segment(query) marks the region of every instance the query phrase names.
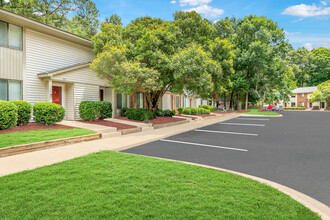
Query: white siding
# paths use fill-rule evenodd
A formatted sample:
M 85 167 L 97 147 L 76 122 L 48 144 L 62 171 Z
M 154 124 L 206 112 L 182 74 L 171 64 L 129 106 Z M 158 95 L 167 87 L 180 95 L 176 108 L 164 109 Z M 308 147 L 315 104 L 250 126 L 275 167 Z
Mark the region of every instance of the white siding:
M 91 71 L 89 67 L 85 67 L 80 69 L 74 70 L 69 72 L 56 75 L 53 78 L 53 80 L 66 81 L 72 82 L 89 84 L 93 85 L 106 86 L 107 84 L 107 80 L 100 79 L 100 78 L 96 76 L 96 74 L 92 71 Z
M 75 104 L 74 97 L 74 84 L 70 83 L 72 84 L 66 84 L 66 92 L 65 90 L 66 96 L 66 101 L 65 99 L 66 105 L 66 120 L 74 120 L 75 116 L 74 115 L 75 109 L 74 102 Z
M 99 86 L 91 85 L 87 84 L 83 84 L 75 83 L 74 86 L 74 93 L 75 99 L 74 97 L 75 113 L 75 120 L 80 119 L 79 116 L 79 106 L 82 101 L 98 101 L 99 99 Z
M 75 44 L 56 38 L 27 29 L 26 32 L 26 88 L 23 88 L 26 93 L 26 100 L 32 104 L 42 101 L 47 101 L 47 87 L 48 83 L 43 81 L 38 78 L 37 74 L 73 65 L 81 63 L 85 63 L 91 61 L 94 57 L 92 49 Z
M 6 79 L 19 80 L 23 80 L 23 51 L 8 48 L 2 47 L 0 47 L 0 78 Z
M 162 110 L 166 110 L 167 109 L 172 110 L 172 99 L 170 94 L 164 94 L 162 98 Z

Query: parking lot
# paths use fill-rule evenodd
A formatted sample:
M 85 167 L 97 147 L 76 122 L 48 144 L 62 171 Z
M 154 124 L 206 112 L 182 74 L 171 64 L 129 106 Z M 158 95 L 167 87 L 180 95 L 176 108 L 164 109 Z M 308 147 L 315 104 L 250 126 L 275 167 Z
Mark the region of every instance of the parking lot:
M 330 200 L 330 112 L 303 112 L 293 111 L 291 112 L 283 112 L 283 117 L 274 118 L 272 117 L 261 117 L 241 116 L 237 118 L 198 129 L 132 148 L 123 152 L 193 162 L 213 166 L 236 171 L 256 176 L 276 182 L 294 189 L 310 196 L 329 206 Z

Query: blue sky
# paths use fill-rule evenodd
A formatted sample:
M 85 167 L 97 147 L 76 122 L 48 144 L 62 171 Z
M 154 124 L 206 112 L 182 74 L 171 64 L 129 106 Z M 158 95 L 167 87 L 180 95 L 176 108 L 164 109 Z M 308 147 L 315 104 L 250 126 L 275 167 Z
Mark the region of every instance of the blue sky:
M 287 38 L 292 45 L 296 48 L 304 46 L 308 49 L 323 47 L 330 48 L 330 0 L 273 0 L 93 0 L 100 11 L 100 18 L 101 20 L 115 13 L 121 17 L 125 26 L 132 20 L 138 17 L 146 16 L 157 17 L 166 20 L 173 20 L 173 14 L 177 11 L 189 11 L 194 10 L 200 13 L 203 17 L 213 21 L 226 17 L 234 17 L 241 18 L 247 15 L 254 14 L 259 16 L 263 15 L 277 22 L 281 28 L 285 29 Z

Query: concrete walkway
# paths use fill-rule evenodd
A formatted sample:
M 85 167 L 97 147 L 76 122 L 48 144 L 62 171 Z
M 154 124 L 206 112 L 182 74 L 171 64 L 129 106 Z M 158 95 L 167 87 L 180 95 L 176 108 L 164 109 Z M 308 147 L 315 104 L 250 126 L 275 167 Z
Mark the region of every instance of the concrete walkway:
M 153 129 L 142 132 L 134 133 L 123 136 L 112 137 L 88 142 L 83 142 L 71 145 L 27 153 L 8 157 L 0 158 L 0 176 L 2 176 L 18 172 L 48 165 L 71 159 L 92 153 L 104 150 L 111 150 L 118 151 L 150 142 L 170 136 L 216 123 L 240 116 L 237 113 L 207 120 L 203 120 L 198 122 L 190 123 L 159 129 Z

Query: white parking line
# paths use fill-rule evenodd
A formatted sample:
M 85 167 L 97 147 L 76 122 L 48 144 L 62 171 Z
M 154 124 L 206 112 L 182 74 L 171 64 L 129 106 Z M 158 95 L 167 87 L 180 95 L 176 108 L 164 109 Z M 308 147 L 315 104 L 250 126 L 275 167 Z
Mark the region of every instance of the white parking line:
M 271 119 L 267 119 L 253 118 L 235 118 L 233 119 L 247 120 L 261 120 L 268 121 Z
M 254 136 L 258 136 L 258 134 L 248 133 L 231 132 L 225 131 L 221 131 L 207 130 L 197 129 L 194 131 L 205 132 L 215 133 L 230 134 L 239 135 Z
M 249 124 L 235 123 L 220 123 L 218 124 L 231 125 L 236 125 L 251 126 L 265 126 L 265 124 Z
M 235 148 L 227 147 L 212 145 L 203 144 L 188 142 L 178 141 L 165 139 L 161 139 L 160 141 L 167 142 L 178 143 L 180 144 L 193 145 L 205 147 L 216 148 L 229 150 L 240 151 L 246 152 L 249 150 L 245 149 Z

